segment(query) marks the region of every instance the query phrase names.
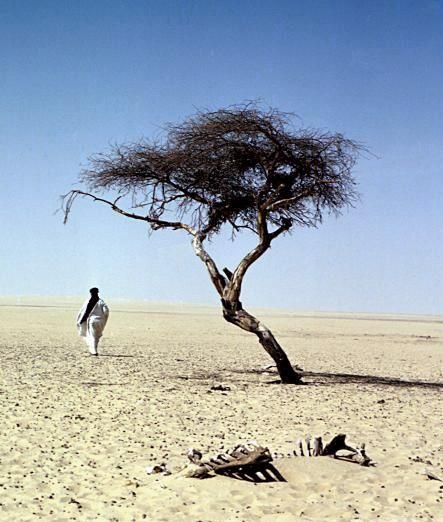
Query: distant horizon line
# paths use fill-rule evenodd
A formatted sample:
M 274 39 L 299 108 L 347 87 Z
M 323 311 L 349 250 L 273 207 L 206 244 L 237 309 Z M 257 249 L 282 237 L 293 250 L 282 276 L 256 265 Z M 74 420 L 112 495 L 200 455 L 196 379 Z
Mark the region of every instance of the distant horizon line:
M 301 309 L 289 307 L 281 307 L 252 305 L 248 308 L 272 312 L 276 311 L 280 313 L 290 313 L 303 316 L 345 315 L 364 316 L 380 316 L 403 317 L 425 317 L 440 318 L 443 322 L 443 314 L 427 313 L 401 312 L 387 312 L 381 311 L 375 312 L 361 311 L 339 310 Z M 85 294 L 81 295 L 55 295 L 33 294 L 6 294 L 0 296 L 0 306 L 38 306 L 38 303 L 26 303 L 26 300 L 46 299 L 51 301 L 64 300 L 77 300 L 82 303 L 85 301 Z M 117 302 L 122 302 L 155 306 L 155 305 L 164 306 L 187 307 L 212 308 L 215 310 L 220 309 L 219 305 L 212 303 L 198 303 L 186 301 L 181 301 L 151 300 L 144 298 L 113 297 L 108 295 L 106 300 Z M 24 300 L 24 303 L 3 303 L 2 300 L 11 301 Z

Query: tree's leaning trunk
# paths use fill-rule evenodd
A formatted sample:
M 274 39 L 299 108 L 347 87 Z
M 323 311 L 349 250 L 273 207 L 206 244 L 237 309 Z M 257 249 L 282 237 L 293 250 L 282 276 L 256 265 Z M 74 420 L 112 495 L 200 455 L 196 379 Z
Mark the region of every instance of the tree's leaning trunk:
M 213 284 L 221 298 L 223 309 L 223 315 L 225 320 L 247 331 L 255 334 L 258 338 L 260 343 L 276 364 L 282 383 L 287 384 L 301 384 L 301 375 L 295 371 L 284 351 L 268 328 L 243 309 L 239 298 L 241 290 L 241 282 L 248 266 L 270 246 L 260 244 L 257 248 L 242 260 L 235 274 L 225 269 L 227 279 L 222 276 L 213 260 L 203 247 L 202 242 L 205 236 L 195 233 L 193 241 L 193 247 L 196 254 L 205 264 Z M 242 270 L 238 271 L 241 266 Z
M 283 384 L 296 384 L 301 383 L 301 375 L 295 371 L 284 351 L 275 338 L 271 331 L 262 323 L 249 313 L 243 309 L 240 302 L 228 302 L 222 299 L 223 311 L 223 315 L 225 320 L 247 331 L 255 334 L 258 338 L 260 343 L 274 361 Z

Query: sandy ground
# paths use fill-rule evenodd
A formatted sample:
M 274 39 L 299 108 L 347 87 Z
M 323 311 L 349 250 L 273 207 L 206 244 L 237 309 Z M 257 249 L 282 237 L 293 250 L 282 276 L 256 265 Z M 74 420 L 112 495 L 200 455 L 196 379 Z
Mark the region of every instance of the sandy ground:
M 276 334 L 293 362 L 314 373 L 305 378 L 307 386 L 282 386 L 275 383 L 275 376 L 251 372 L 271 362 L 253 337 L 224 322 L 218 310 L 202 307 L 153 305 L 110 301 L 111 315 L 97 358 L 90 357 L 75 330 L 74 319 L 82 300 L 0 299 L 1 414 L 0 453 L 0 521 L 52 520 L 148 521 L 320 521 L 371 520 L 392 521 L 443 520 L 443 483 L 426 478 L 422 473 L 426 467 L 443 476 L 442 419 L 442 366 L 443 318 L 434 317 L 304 314 L 263 311 L 258 314 Z M 145 468 L 151 464 L 166 462 L 175 469 L 185 463 L 189 446 L 214 453 L 253 438 L 274 452 L 291 454 L 296 439 L 307 434 L 321 435 L 326 439 L 339 432 L 346 433 L 350 444 L 366 441 L 368 453 L 378 464 L 372 469 L 327 458 L 278 458 L 274 463 L 287 482 L 254 483 L 220 476 L 203 480 L 146 475 Z M 229 391 L 210 391 L 218 382 L 229 386 Z

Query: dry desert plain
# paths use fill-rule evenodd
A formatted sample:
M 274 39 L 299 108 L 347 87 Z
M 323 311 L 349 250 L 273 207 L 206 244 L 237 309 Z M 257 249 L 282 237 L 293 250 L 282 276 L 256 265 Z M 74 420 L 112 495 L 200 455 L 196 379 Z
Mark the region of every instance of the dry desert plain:
M 443 476 L 442 431 L 442 317 L 296 313 L 266 310 L 254 312 L 272 329 L 293 361 L 308 371 L 304 386 L 276 385 L 276 375 L 255 372 L 271 362 L 254 337 L 224 322 L 217 308 L 110 301 L 111 315 L 97 358 L 89 356 L 74 327 L 75 316 L 82 299 L 4 298 L 0 300 L 1 414 L 0 453 L 0 521 L 70 520 L 125 521 L 335 521 L 355 520 L 406 521 L 443 519 L 443 483 L 425 477 L 424 468 Z M 328 439 L 338 433 L 346 433 L 349 444 L 365 441 L 368 454 L 378 466 L 367 468 L 325 457 L 280 457 L 273 462 L 286 481 L 257 483 L 220 476 L 202 480 L 162 475 L 148 476 L 145 467 L 165 461 L 174 471 L 186 463 L 186 451 L 191 447 L 216 454 L 251 438 L 283 455 L 292 454 L 297 439 L 311 433 Z M 211 390 L 212 386 L 223 383 L 229 390 Z

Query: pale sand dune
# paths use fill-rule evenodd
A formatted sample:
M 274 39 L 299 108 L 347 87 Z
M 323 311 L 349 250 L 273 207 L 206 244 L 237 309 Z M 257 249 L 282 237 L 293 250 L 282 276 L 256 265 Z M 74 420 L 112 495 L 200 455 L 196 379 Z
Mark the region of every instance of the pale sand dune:
M 357 520 L 406 521 L 442 519 L 443 483 L 429 480 L 421 474 L 426 467 L 443 476 L 441 388 L 443 331 L 442 318 L 323 314 L 297 314 L 263 311 L 260 317 L 274 330 L 293 362 L 316 374 L 306 377 L 307 386 L 282 386 L 273 384 L 275 377 L 249 372 L 271 362 L 253 337 L 225 323 L 218 311 L 209 307 L 168 306 L 112 301 L 110 319 L 101 348 L 102 357 L 90 358 L 72 323 L 82 299 L 51 300 L 16 298 L 0 300 L 1 414 L 0 449 L 0 521 L 46 520 L 155 521 L 333 521 Z M 151 463 L 167 462 L 176 467 L 184 464 L 188 447 L 214 452 L 228 448 L 240 441 L 254 439 L 274 451 L 291 454 L 296 439 L 309 433 L 329 437 L 340 432 L 347 433 L 350 444 L 366 440 L 368 453 L 379 465 L 369 469 L 331 459 L 283 458 L 274 463 L 287 482 L 257 484 L 218 476 L 203 480 L 146 475 L 144 468 Z M 210 392 L 210 386 L 221 381 L 232 388 L 229 392 Z M 413 382 L 404 387 L 397 379 Z

